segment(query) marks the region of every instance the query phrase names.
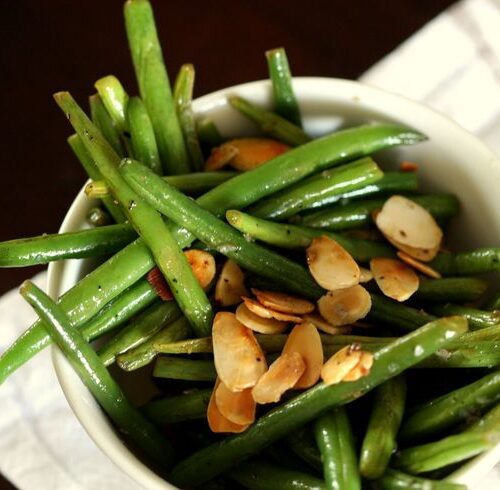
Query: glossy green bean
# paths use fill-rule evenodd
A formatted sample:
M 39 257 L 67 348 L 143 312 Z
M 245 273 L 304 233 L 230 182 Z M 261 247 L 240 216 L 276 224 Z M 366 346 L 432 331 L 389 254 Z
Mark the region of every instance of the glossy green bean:
M 129 97 L 119 80 L 113 75 L 108 75 L 96 81 L 94 85 L 114 125 L 120 133 L 126 132 L 129 128 L 127 116 L 127 106 L 129 101 Z
M 446 481 L 432 480 L 425 478 L 417 477 L 413 475 L 409 475 L 393 469 L 388 469 L 384 475 L 374 483 L 377 490 L 467 490 L 467 486 L 460 484 Z
M 445 276 L 456 276 L 473 275 L 492 272 L 500 272 L 500 247 L 488 247 L 486 248 L 481 248 L 466 252 L 452 253 L 441 253 L 428 264 Z
M 428 310 L 433 314 L 442 316 L 455 315 L 459 315 L 464 317 L 468 320 L 470 328 L 473 330 L 494 326 L 500 323 L 500 310 L 492 311 L 486 311 L 464 306 L 452 304 L 445 304 L 443 305 L 434 305 L 429 307 Z
M 156 361 L 153 371 L 153 377 L 192 381 L 215 381 L 217 377 L 213 361 L 209 360 L 200 360 L 186 359 L 173 357 L 161 356 Z
M 418 289 L 412 298 L 426 302 L 436 303 L 455 302 L 469 302 L 478 300 L 484 294 L 488 287 L 488 282 L 482 279 L 476 278 L 448 278 L 421 280 Z

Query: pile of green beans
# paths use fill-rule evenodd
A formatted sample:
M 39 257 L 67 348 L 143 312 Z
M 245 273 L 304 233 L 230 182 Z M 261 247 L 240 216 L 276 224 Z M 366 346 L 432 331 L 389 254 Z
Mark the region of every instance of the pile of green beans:
M 69 259 L 99 258 L 102 263 L 54 302 L 29 281 L 23 284 L 20 292 L 40 317 L 0 358 L 0 382 L 54 341 L 120 433 L 179 488 L 213 488 L 357 490 L 367 487 L 384 490 L 464 490 L 465 486 L 426 477 L 447 476 L 458 465 L 500 443 L 500 293 L 492 288 L 491 274 L 500 272 L 500 246 L 457 252 L 440 251 L 427 265 L 433 269 L 432 279 L 421 273 L 418 288 L 409 300 L 400 303 L 383 295 L 374 280 L 365 285 L 372 301 L 368 316 L 352 325 L 352 335 L 319 334 L 325 359 L 353 343 L 373 356 L 373 365 L 359 380 L 328 385 L 321 382 L 306 390 L 287 392 L 280 403 L 258 409 L 258 417 L 244 432 L 217 438 L 207 431 L 206 416 L 216 378 L 211 332 L 213 315 L 221 309 L 210 292 L 218 276 L 203 290 L 183 251 L 190 246 L 214 254 L 218 272 L 225 258 L 234 260 L 244 272 L 247 287 L 287 292 L 316 302 L 325 293 L 308 270 L 304 252 L 315 238 L 325 236 L 337 241 L 358 263 L 367 267 L 373 258 L 397 258 L 396 248 L 375 231 L 373 216 L 392 194 L 404 195 L 426 209 L 442 227 L 459 214 L 460 200 L 453 194 L 421 194 L 417 172 L 387 171 L 372 158 L 379 151 L 426 140 L 418 131 L 391 124 L 370 124 L 341 130 L 316 138 L 309 134 L 296 96 L 288 58 L 283 47 L 266 51 L 271 97 L 270 109 L 232 93 L 227 107 L 253 122 L 266 136 L 286 143 L 291 149 L 245 173 L 230 170 L 202 171 L 208 154 L 227 139 L 207 115 L 198 120 L 192 105 L 196 69 L 189 63 L 181 65 L 172 90 L 149 0 L 126 0 L 124 9 L 125 25 L 140 95 L 130 93 L 113 74 L 95 81 L 96 93 L 89 97 L 90 119 L 67 91 L 54 96 L 75 132 L 67 141 L 91 181 L 86 188 L 87 195 L 99 203 L 86 216 L 92 228 L 0 242 L 0 267 L 25 267 Z M 107 370 L 112 365 L 123 372 L 134 371 L 156 385 L 157 395 L 136 408 Z M 269 365 L 286 345 L 288 335 L 254 334 Z M 431 376 L 444 380 L 452 368 L 467 374 L 467 384 L 450 389 L 440 386 L 426 397 L 425 382 Z M 157 266 L 174 298 L 165 301 L 150 273 Z M 366 423 L 359 422 L 359 410 L 366 412 Z

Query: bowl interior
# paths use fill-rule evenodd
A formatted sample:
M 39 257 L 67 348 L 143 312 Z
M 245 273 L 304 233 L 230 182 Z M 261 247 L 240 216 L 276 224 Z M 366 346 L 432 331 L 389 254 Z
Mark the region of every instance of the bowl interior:
M 500 214 L 497 210 L 498 199 L 497 195 L 500 178 L 500 161 L 485 145 L 445 117 L 412 101 L 351 81 L 316 78 L 296 78 L 294 83 L 307 131 L 314 135 L 326 134 L 339 128 L 375 121 L 396 122 L 416 129 L 426 134 L 430 140 L 418 145 L 388 151 L 377 155 L 377 161 L 388 164 L 408 160 L 418 162 L 420 179 L 423 188 L 430 191 L 453 192 L 459 197 L 462 208 L 461 215 L 452 226 L 449 242 L 457 249 L 500 244 Z M 72 408 L 89 435 L 117 466 L 143 486 L 152 489 L 170 489 L 174 488 L 140 461 L 122 442 L 92 397 L 59 351 L 54 349 L 53 358 L 56 371 L 63 390 Z M 197 115 L 211 117 L 225 136 L 239 136 L 256 134 L 254 126 L 227 105 L 226 97 L 230 94 L 237 94 L 263 105 L 269 105 L 271 100 L 270 82 L 258 81 L 222 90 L 196 100 L 194 106 Z M 49 265 L 49 293 L 55 298 L 68 289 L 94 265 L 89 261 L 70 260 Z M 470 462 L 452 476 L 455 481 L 470 484 L 491 469 L 500 459 L 500 445 Z M 61 232 L 72 231 L 84 228 L 86 212 L 96 203 L 87 199 L 82 190 L 68 212 L 61 228 Z

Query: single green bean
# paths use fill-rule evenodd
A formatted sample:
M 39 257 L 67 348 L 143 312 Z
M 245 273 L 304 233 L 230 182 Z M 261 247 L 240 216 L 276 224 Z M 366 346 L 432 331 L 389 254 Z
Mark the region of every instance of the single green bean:
M 61 309 L 44 293 L 28 280 L 21 288 L 21 294 L 33 307 L 39 316 L 53 339 L 72 365 L 81 379 L 120 431 L 132 439 L 149 457 L 166 466 L 171 464 L 174 454 L 173 449 L 168 442 L 142 414 L 130 404 L 118 385 L 114 380 L 91 347 L 77 330 L 72 327 L 68 318 Z
M 469 252 L 451 253 L 441 253 L 428 264 L 443 275 L 452 276 L 474 275 L 483 273 L 496 272 L 500 272 L 500 247 L 490 247 L 486 248 L 480 248 Z
M 179 486 L 183 486 L 200 484 L 223 472 L 239 462 L 254 455 L 269 445 L 336 406 L 345 404 L 357 398 L 386 380 L 397 375 L 436 351 L 467 330 L 466 320 L 458 317 L 440 319 L 430 323 L 377 351 L 374 355 L 374 362 L 369 374 L 357 381 L 340 383 L 328 386 L 321 383 L 277 407 L 259 419 L 243 433 L 229 437 L 195 453 L 178 464 L 170 475 L 170 481 Z
M 179 395 L 170 396 L 155 400 L 149 402 L 141 408 L 142 413 L 151 421 L 160 426 L 196 419 L 201 419 L 205 417 L 212 390 L 213 389 L 199 389 L 186 392 Z
M 215 381 L 217 377 L 213 361 L 209 360 L 198 360 L 161 356 L 156 361 L 153 372 L 153 377 L 192 381 Z
M 377 490 L 467 490 L 467 486 L 461 484 L 445 481 L 435 480 L 431 480 L 406 474 L 389 468 L 384 475 L 374 483 Z
M 119 80 L 113 75 L 108 75 L 96 81 L 94 85 L 110 117 L 118 131 L 121 133 L 128 131 L 129 127 L 127 117 L 127 106 L 129 101 L 129 97 Z
M 286 443 L 297 456 L 316 470 L 323 472 L 323 463 L 313 434 L 310 427 L 306 426 L 299 429 L 299 430 L 291 432 L 286 438 Z
M 269 75 L 272 83 L 273 95 L 273 100 L 276 113 L 297 126 L 302 128 L 301 116 L 299 106 L 292 85 L 292 77 L 285 49 L 283 48 L 277 48 L 265 52 L 267 60 Z
M 292 146 L 299 146 L 311 141 L 311 137 L 303 131 L 303 129 L 277 114 L 262 108 L 255 104 L 239 96 L 230 96 L 228 99 L 230 104 L 242 114 L 257 124 L 263 132 L 268 134 Z
M 468 321 L 469 325 L 472 330 L 484 328 L 500 324 L 500 310 L 490 311 L 486 311 L 464 306 L 452 304 L 445 304 L 443 305 L 434 305 L 428 308 L 431 313 L 441 316 L 458 315 L 465 317 Z
M 75 258 L 84 258 L 101 256 L 115 253 L 134 240 L 136 234 L 128 225 L 116 224 L 93 229 L 87 229 L 75 232 L 46 235 L 0 242 L 0 267 L 23 267 L 48 263 L 54 261 Z
M 192 108 L 192 102 L 195 74 L 195 70 L 193 64 L 183 64 L 180 69 L 175 82 L 173 96 L 184 139 L 188 154 L 190 158 L 192 168 L 199 171 L 203 168 L 204 158 L 198 138 L 196 124 Z
M 406 395 L 406 383 L 403 376 L 398 376 L 387 381 L 376 389 L 372 410 L 367 430 L 362 445 L 360 460 L 360 472 L 363 477 L 370 479 L 375 479 L 380 477 L 385 473 L 391 457 L 397 446 L 396 437 L 404 414 Z
M 162 174 L 162 167 L 153 127 L 153 126 L 143 102 L 139 97 L 131 97 L 126 107 L 126 119 L 128 123 L 130 135 L 130 141 L 134 156 L 142 163 L 152 169 L 156 174 Z
M 115 362 L 116 356 L 137 347 L 147 341 L 167 325 L 180 317 L 181 313 L 176 303 L 172 301 L 153 304 L 130 322 L 130 324 L 120 331 L 99 349 L 98 353 L 102 362 L 107 366 Z
M 438 303 L 451 302 L 469 302 L 478 300 L 484 294 L 488 287 L 488 282 L 478 278 L 445 278 L 441 279 L 435 279 L 421 280 L 418 289 L 412 298 L 426 302 Z
M 113 221 L 110 215 L 105 211 L 99 207 L 92 207 L 88 212 L 86 218 L 86 222 L 90 225 L 94 227 L 98 227 L 112 224 Z
M 189 323 L 185 317 L 180 317 L 149 339 L 138 346 L 116 357 L 116 361 L 119 367 L 126 371 L 131 371 L 136 370 L 148 364 L 154 360 L 159 353 L 155 348 L 155 343 L 168 342 L 172 342 L 186 338 L 190 332 Z
M 124 9 L 126 30 L 137 80 L 141 97 L 146 107 L 154 129 L 159 152 L 165 174 L 180 174 L 189 172 L 189 162 L 180 124 L 176 112 L 167 71 L 165 66 L 151 6 L 149 0 L 127 0 Z
M 224 138 L 223 138 L 214 122 L 210 118 L 206 117 L 197 122 L 197 127 L 198 137 L 201 143 L 211 149 L 220 145 L 224 142 Z

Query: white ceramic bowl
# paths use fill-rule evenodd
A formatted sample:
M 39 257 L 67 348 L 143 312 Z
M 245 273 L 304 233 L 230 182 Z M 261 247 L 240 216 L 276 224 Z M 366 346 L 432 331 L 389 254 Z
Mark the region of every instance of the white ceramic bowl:
M 447 118 L 417 103 L 353 81 L 318 78 L 299 78 L 294 80 L 294 87 L 299 100 L 306 128 L 312 134 L 318 135 L 330 132 L 341 126 L 350 126 L 371 121 L 390 121 L 414 128 L 429 136 L 429 141 L 413 146 L 391 150 L 379 156 L 381 161 L 391 159 L 398 163 L 402 158 L 420 163 L 419 176 L 424 189 L 453 192 L 459 196 L 462 206 L 462 212 L 452 231 L 453 237 L 459 245 L 465 247 L 500 245 L 500 221 L 498 187 L 500 180 L 500 160 L 480 141 Z M 94 441 L 116 465 L 145 488 L 161 490 L 174 488 L 144 465 L 121 441 L 97 404 L 59 351 L 54 348 L 53 359 L 59 380 L 70 405 L 83 426 Z M 209 115 L 226 136 L 247 135 L 255 131 L 254 127 L 227 104 L 226 95 L 238 94 L 260 104 L 269 105 L 271 98 L 270 82 L 257 81 L 222 90 L 197 99 L 193 107 L 198 115 Z M 55 298 L 73 285 L 90 266 L 86 261 L 71 260 L 50 265 L 48 283 L 49 293 Z M 455 481 L 470 484 L 476 481 L 500 461 L 500 445 L 487 453 L 474 459 L 453 475 Z M 87 211 L 92 205 L 81 191 L 71 206 L 61 227 L 61 233 L 84 228 L 84 219 Z

